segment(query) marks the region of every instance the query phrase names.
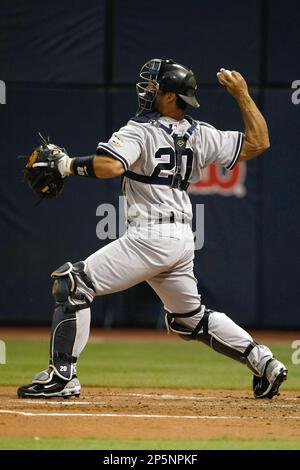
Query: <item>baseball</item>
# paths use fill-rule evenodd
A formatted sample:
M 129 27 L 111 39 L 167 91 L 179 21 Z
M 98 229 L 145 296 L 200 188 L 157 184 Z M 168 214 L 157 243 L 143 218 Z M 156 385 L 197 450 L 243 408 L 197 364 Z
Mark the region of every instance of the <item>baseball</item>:
M 221 68 L 219 72 L 217 74 L 218 77 L 222 75 L 220 74 L 223 72 L 225 72 L 231 76 L 232 76 L 232 72 L 229 70 L 222 68 Z
M 229 74 L 230 75 L 232 75 L 232 72 L 230 70 L 222 68 L 221 71 L 221 72 L 225 72 Z

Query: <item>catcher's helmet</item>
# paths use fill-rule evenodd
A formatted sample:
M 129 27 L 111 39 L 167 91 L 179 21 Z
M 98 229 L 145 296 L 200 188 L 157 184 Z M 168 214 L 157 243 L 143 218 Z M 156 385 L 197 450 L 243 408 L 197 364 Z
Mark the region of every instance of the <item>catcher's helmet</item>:
M 137 83 L 136 88 L 138 97 L 139 107 L 137 113 L 139 115 L 152 110 L 152 106 L 158 90 L 165 92 L 174 92 L 184 101 L 195 108 L 200 106 L 196 98 L 197 82 L 194 73 L 186 67 L 169 59 L 152 59 L 143 65 L 140 71 L 140 77 L 146 81 Z

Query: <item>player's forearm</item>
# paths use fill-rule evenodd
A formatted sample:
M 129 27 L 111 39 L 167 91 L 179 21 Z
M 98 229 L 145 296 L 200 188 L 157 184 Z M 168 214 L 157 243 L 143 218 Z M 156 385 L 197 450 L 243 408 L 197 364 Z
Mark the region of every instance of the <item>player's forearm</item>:
M 105 179 L 111 178 L 119 176 L 124 173 L 124 168 L 121 162 L 111 157 L 107 156 L 99 156 L 94 156 L 79 158 L 73 158 L 70 165 L 70 174 L 75 174 L 79 176 L 89 176 L 98 178 Z
M 221 68 L 217 75 L 219 83 L 227 88 L 228 92 L 235 98 L 240 107 L 245 125 L 245 138 L 239 160 L 248 160 L 256 157 L 269 148 L 270 146 L 267 124 L 264 118 L 249 94 L 247 82 L 240 73 L 236 71 L 231 71 Z
M 257 107 L 255 103 L 249 94 L 246 92 L 236 97 L 237 101 L 241 110 L 245 126 L 245 139 L 239 160 L 248 160 L 256 157 L 265 151 L 270 147 L 268 128 L 265 119 Z
M 113 158 L 105 156 L 95 156 L 93 160 L 93 165 L 95 174 L 97 178 L 101 178 L 105 179 L 119 176 L 123 174 L 125 170 L 121 162 Z

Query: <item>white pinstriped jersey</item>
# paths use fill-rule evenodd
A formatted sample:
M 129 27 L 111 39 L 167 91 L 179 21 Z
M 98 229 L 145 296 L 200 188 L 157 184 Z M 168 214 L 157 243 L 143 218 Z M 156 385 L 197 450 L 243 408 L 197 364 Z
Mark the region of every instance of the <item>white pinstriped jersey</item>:
M 176 163 L 173 137 L 164 130 L 153 123 L 139 118 L 134 118 L 118 131 L 114 133 L 107 143 L 99 142 L 97 150 L 98 154 L 109 154 L 122 162 L 126 171 L 129 170 L 140 175 L 151 176 L 155 175 L 162 179 L 174 174 Z M 202 179 L 202 170 L 210 164 L 217 164 L 232 170 L 239 157 L 243 141 L 243 134 L 236 131 L 221 131 L 204 122 L 196 121 L 197 125 L 193 133 L 187 142 L 182 161 L 182 176 L 190 182 L 196 182 Z M 168 217 L 172 211 L 177 219 L 192 220 L 192 210 L 190 200 L 187 192 L 156 184 L 148 184 L 130 179 L 125 177 L 124 191 L 127 199 L 128 216 L 130 220 L 137 218 L 156 219 Z M 180 121 L 167 117 L 159 117 L 158 122 L 171 129 L 178 135 L 184 135 L 191 125 L 187 118 Z

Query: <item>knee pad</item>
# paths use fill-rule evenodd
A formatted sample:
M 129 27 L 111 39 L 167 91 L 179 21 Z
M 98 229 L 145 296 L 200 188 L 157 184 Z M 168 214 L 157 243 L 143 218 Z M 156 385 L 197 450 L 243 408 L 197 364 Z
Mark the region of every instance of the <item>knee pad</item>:
M 171 331 L 178 334 L 183 339 L 188 341 L 193 340 L 199 341 L 209 346 L 217 352 L 230 358 L 247 365 L 253 372 L 256 372 L 248 358 L 253 349 L 257 347 L 257 343 L 253 342 L 249 343 L 248 347 L 242 352 L 234 348 L 228 343 L 212 334 L 209 329 L 209 317 L 215 313 L 213 310 L 206 309 L 205 306 L 200 306 L 198 309 L 190 313 L 182 314 L 175 314 L 167 312 L 166 313 L 165 319 L 168 332 Z M 187 320 L 184 325 L 180 323 L 183 319 Z M 191 317 L 198 317 L 196 323 Z
M 86 308 L 90 305 L 90 301 L 85 293 L 81 292 L 77 285 L 79 278 L 83 282 L 85 286 L 95 292 L 95 290 L 91 281 L 84 271 L 84 262 L 79 262 L 74 264 L 67 262 L 52 273 L 51 276 L 54 281 L 52 289 L 52 293 L 57 304 L 63 304 L 65 312 L 71 313 Z
M 181 314 L 177 314 L 166 312 L 165 319 L 166 326 L 168 332 L 172 331 L 173 332 L 179 334 L 181 338 L 188 341 L 197 339 L 199 333 L 202 329 L 205 334 L 208 332 L 208 321 L 209 311 L 205 307 L 200 305 L 199 308 L 189 313 Z M 189 325 L 189 322 L 185 322 L 185 324 L 180 323 L 180 319 L 191 319 L 196 316 L 200 318 L 198 322 L 197 321 L 195 326 Z M 191 320 L 191 324 L 196 322 Z
M 76 372 L 76 362 L 77 358 L 73 356 L 73 351 L 78 333 L 78 327 L 77 316 L 80 311 L 88 308 L 94 295 L 90 294 L 90 300 L 86 293 L 95 292 L 92 283 L 84 271 L 84 263 L 80 262 L 75 264 L 68 262 L 53 272 L 51 276 L 54 280 L 52 292 L 56 303 L 52 323 L 52 330 L 50 346 L 50 361 L 57 375 L 69 381 Z

